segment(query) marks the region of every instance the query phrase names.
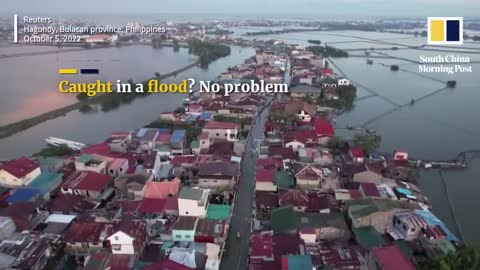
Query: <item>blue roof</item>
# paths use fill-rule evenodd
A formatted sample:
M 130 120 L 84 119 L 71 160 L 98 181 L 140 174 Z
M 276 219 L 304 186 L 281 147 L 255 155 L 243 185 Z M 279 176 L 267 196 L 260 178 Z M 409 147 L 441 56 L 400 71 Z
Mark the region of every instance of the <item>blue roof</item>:
M 288 270 L 309 270 L 313 269 L 313 267 L 312 260 L 310 255 L 287 255 L 288 266 Z
M 14 191 L 14 193 L 7 199 L 7 203 L 25 202 L 34 200 L 36 196 L 38 196 L 42 194 L 42 190 L 38 189 L 28 188 L 19 188 Z
M 193 122 L 197 120 L 198 116 L 196 115 L 189 115 L 186 119 L 187 122 Z
M 212 119 L 213 115 L 213 113 L 211 112 L 202 112 L 199 116 L 198 118 L 201 120 L 207 120 Z
M 423 210 L 416 210 L 415 213 L 416 213 L 424 218 L 427 223 L 432 226 L 438 225 L 442 227 L 442 229 L 446 232 L 447 236 L 447 239 L 450 241 L 460 242 L 458 238 L 452 233 L 442 221 L 435 216 L 432 212 Z
M 53 173 L 43 172 L 31 182 L 28 186 L 29 188 L 47 190 L 51 190 L 55 188 L 62 180 L 63 174 L 57 173 Z
M 142 128 L 140 129 L 139 129 L 137 133 L 137 137 L 143 137 L 148 130 L 148 128 Z
M 173 143 L 180 143 L 185 138 L 186 134 L 186 130 L 174 130 L 171 137 L 170 142 Z
M 171 130 L 167 128 L 159 128 L 157 129 L 159 134 L 170 134 Z
M 407 196 L 412 196 L 413 194 L 411 190 L 404 188 L 398 187 L 396 188 L 397 192 L 398 192 Z

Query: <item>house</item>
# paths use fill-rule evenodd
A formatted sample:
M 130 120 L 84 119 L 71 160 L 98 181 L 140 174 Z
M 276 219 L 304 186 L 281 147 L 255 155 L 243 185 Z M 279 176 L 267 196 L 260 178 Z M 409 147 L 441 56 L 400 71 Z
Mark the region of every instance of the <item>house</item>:
M 140 128 L 136 134 L 136 141 L 138 141 L 140 150 L 143 151 L 149 152 L 153 150 L 155 146 L 156 139 L 159 133 L 157 129 L 144 128 Z
M 0 163 L 0 183 L 1 185 L 13 187 L 18 186 L 25 186 L 29 184 L 33 179 L 40 175 L 41 171 L 39 165 L 30 159 L 26 157 L 22 157 L 20 158 Z
M 186 130 L 174 130 L 172 134 L 171 135 L 170 141 L 171 153 L 175 155 L 181 155 L 183 154 L 185 150 L 186 138 Z
M 200 136 L 199 137 L 200 147 L 200 151 L 204 150 L 205 149 L 209 149 L 210 145 L 209 134 L 208 132 L 202 132 Z
M 106 250 L 108 245 L 105 241 L 111 224 L 105 223 L 87 222 L 72 223 L 65 233 L 63 239 L 65 243 L 65 249 L 66 253 L 73 255 L 86 255 L 97 252 Z
M 350 237 L 350 230 L 342 213 L 330 213 L 326 214 L 320 213 L 295 212 L 291 206 L 283 206 L 272 210 L 270 218 L 272 226 L 272 229 L 275 234 L 280 233 L 288 233 L 307 228 L 315 231 L 316 239 L 332 241 L 333 240 L 348 240 Z
M 178 197 L 178 203 L 179 215 L 184 216 L 205 217 L 207 213 L 208 202 L 209 196 L 209 190 L 188 188 L 189 187 L 183 187 Z
M 405 270 L 415 270 L 416 268 L 414 264 L 403 254 L 400 248 L 395 245 L 390 246 L 373 248 L 366 258 L 368 269 L 373 270 L 396 270 L 400 269 Z
M 314 104 L 310 104 L 306 102 L 302 101 L 292 101 L 286 104 L 284 109 L 287 114 L 293 114 L 297 116 L 300 121 L 305 122 L 310 122 L 316 115 L 316 105 Z
M 357 147 L 351 147 L 349 151 L 349 154 L 351 158 L 352 158 L 355 163 L 363 163 L 364 161 L 364 155 L 363 150 Z
M 48 192 L 52 192 L 59 187 L 62 181 L 63 174 L 59 173 L 56 173 L 42 172 L 39 176 L 32 180 L 28 186 L 29 188 L 41 190 Z
M 323 145 L 327 145 L 329 141 L 333 138 L 334 134 L 334 129 L 330 122 L 322 118 L 318 117 L 316 117 L 313 121 L 313 126 L 318 143 L 322 144 Z
M 298 186 L 307 189 L 316 189 L 318 190 L 320 186 L 320 182 L 322 181 L 324 177 L 323 172 L 321 168 L 317 168 L 315 165 L 309 164 L 306 165 L 298 163 L 294 163 L 296 164 L 293 166 L 295 174 L 296 182 Z
M 102 174 L 106 174 L 107 172 L 107 161 L 99 158 L 95 156 L 88 154 L 84 154 L 75 158 L 75 167 L 76 171 L 89 171 L 98 173 Z
M 146 223 L 141 219 L 137 218 L 130 214 L 124 214 L 120 220 L 116 220 L 113 222 L 113 226 L 109 228 L 107 240 L 109 241 L 111 248 L 113 254 L 141 254 L 145 244 L 146 239 Z
M 393 225 L 388 231 L 389 235 L 396 240 L 400 239 L 408 241 L 414 240 L 418 238 L 422 231 L 424 229 L 428 227 L 428 225 L 424 218 L 414 213 L 399 213 L 394 215 L 393 221 Z
M 213 188 L 232 189 L 235 184 L 239 174 L 239 164 L 226 161 L 215 161 L 213 162 L 208 162 L 200 164 L 198 173 L 199 181 L 199 187 L 204 188 Z
M 69 176 L 63 183 L 61 186 L 62 193 L 66 193 L 76 195 L 81 195 L 91 199 L 98 200 L 103 195 L 107 192 L 112 192 L 112 190 L 108 189 L 113 183 L 113 179 L 111 176 L 98 173 L 90 171 L 77 171 Z
M 130 199 L 139 200 L 144 196 L 146 184 L 148 179 L 147 176 L 140 174 L 134 175 L 124 175 L 117 177 L 114 181 L 114 185 L 116 189 L 116 196 L 122 198 L 126 198 Z
M 287 171 L 285 170 L 276 170 L 274 173 L 274 183 L 277 188 L 289 189 L 290 188 L 294 187 L 295 183 L 294 177 Z
M 24 269 L 39 270 L 44 269 L 49 259 L 52 255 L 52 249 L 47 239 L 42 239 L 38 236 L 20 235 L 11 239 L 5 240 L 0 243 L 0 255 L 1 259 L 0 264 L 1 269 L 23 270 Z
M 163 199 L 171 197 L 177 197 L 179 190 L 180 184 L 180 180 L 177 178 L 173 178 L 175 179 L 157 182 L 149 181 L 146 184 L 144 195 L 143 197 L 145 198 L 158 199 Z
M 130 270 L 134 268 L 139 262 L 139 255 L 123 254 L 97 253 L 96 253 L 89 256 L 88 260 L 86 260 L 83 270 L 91 270 L 106 269 L 115 270 L 113 269 L 120 270 Z
M 250 239 L 250 246 L 249 250 L 250 258 L 250 263 L 255 264 L 260 264 L 266 261 L 274 261 L 273 246 L 273 231 L 264 231 L 260 232 L 255 232 L 251 234 Z
M 210 121 L 205 124 L 202 131 L 208 133 L 208 137 L 210 141 L 215 140 L 213 139 L 218 139 L 230 141 L 235 141 L 237 140 L 240 129 L 240 124 L 227 122 L 214 121 Z
M 366 171 L 358 172 L 353 175 L 353 181 L 359 183 L 372 183 L 377 185 L 384 184 L 392 188 L 397 187 L 397 184 L 395 180 L 383 177 L 381 174 L 368 170 Z
M 195 232 L 194 241 L 200 243 L 214 243 L 219 244 L 224 243 L 227 232 L 228 225 L 222 221 L 218 221 L 209 219 L 199 218 L 196 225 Z
M 108 145 L 111 152 L 115 152 L 120 153 L 126 152 L 129 144 L 131 142 L 132 136 L 132 132 L 128 131 L 126 132 L 112 132 L 111 136 L 104 142 L 108 144 Z
M 272 169 L 269 170 L 265 169 L 257 169 L 255 175 L 255 190 L 258 191 L 273 191 L 273 192 L 277 191 L 277 187 L 274 185 L 275 175 L 275 171 Z
M 410 212 L 421 207 L 416 204 L 394 200 L 387 199 L 365 198 L 364 199 L 352 200 L 347 202 L 347 215 L 352 222 L 352 227 L 357 228 L 365 226 L 373 226 L 379 233 L 384 234 L 392 224 L 395 214 L 399 213 Z
M 345 78 L 339 78 L 338 81 L 338 86 L 349 86 L 350 84 L 350 80 L 349 80 Z
M 289 92 L 291 96 L 292 97 L 299 98 L 303 98 L 307 96 L 309 96 L 314 100 L 316 100 L 320 95 L 321 91 L 322 90 L 318 88 L 307 84 L 300 84 L 289 88 Z
M 309 199 L 308 194 L 304 191 L 296 189 L 290 189 L 285 191 L 283 190 L 282 189 L 280 193 L 279 191 L 279 205 L 282 206 L 288 205 L 292 206 L 295 211 L 297 211 L 304 212 L 306 209 L 309 203 Z
M 195 232 L 196 226 L 198 221 L 198 217 L 186 216 L 180 216 L 175 222 L 173 226 L 172 233 L 172 237 L 173 241 L 188 242 L 194 242 Z
M 360 187 L 359 190 L 364 198 L 368 197 L 372 197 L 381 198 L 381 195 L 378 189 L 376 184 L 372 183 L 360 183 Z
M 374 227 L 370 226 L 368 226 L 364 227 L 356 228 L 352 230 L 355 236 L 355 239 L 364 249 L 369 250 L 376 247 L 381 247 L 386 245 L 386 241 L 385 241 L 380 233 L 376 231 Z
M 108 174 L 114 177 L 118 177 L 117 176 L 126 174 L 127 171 L 129 167 L 128 160 L 128 159 L 121 158 L 117 158 L 113 160 L 113 161 L 108 167 Z
M 171 216 L 178 216 L 179 213 L 178 198 L 153 199 L 145 198 L 138 204 L 138 208 L 135 210 L 139 213 L 150 219 L 161 218 L 166 215 Z
M 394 160 L 408 160 L 408 152 L 407 152 L 404 150 L 400 149 L 396 149 L 394 152 Z

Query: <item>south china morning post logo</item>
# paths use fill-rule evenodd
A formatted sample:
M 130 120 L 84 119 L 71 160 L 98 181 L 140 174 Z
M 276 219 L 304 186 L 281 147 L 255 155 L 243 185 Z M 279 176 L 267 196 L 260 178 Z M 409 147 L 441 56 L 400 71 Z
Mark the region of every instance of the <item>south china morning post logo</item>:
M 459 45 L 463 44 L 463 17 L 428 17 L 428 45 Z

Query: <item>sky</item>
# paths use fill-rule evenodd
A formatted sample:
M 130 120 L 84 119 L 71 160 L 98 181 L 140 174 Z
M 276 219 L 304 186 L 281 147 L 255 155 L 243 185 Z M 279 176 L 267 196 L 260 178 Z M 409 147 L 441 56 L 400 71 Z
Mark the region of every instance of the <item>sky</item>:
M 215 14 L 213 13 L 248 15 L 289 15 L 330 16 L 337 16 L 342 19 L 355 18 L 363 16 L 404 17 L 447 16 L 461 16 L 466 17 L 479 16 L 480 0 L 83 0 L 79 1 L 57 0 L 2 0 L 0 7 L 1 13 L 64 14 L 156 14 L 164 13 Z

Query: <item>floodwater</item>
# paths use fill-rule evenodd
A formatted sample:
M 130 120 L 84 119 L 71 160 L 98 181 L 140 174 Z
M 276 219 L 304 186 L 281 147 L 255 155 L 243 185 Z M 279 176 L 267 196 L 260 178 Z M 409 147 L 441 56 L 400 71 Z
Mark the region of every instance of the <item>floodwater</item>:
M 165 73 L 186 66 L 194 60 L 185 48 L 176 53 L 170 48 L 154 49 L 147 46 L 131 46 L 129 47 L 100 49 L 96 50 L 14 58 L 0 59 L 0 61 L 10 61 L 10 68 L 5 67 L 3 62 L 0 69 L 3 77 L 0 81 L 8 80 L 7 84 L 12 87 L 2 87 L 2 97 L 0 101 L 0 119 L 13 121 L 22 119 L 24 115 L 34 115 L 75 102 L 77 98 L 73 95 L 59 93 L 56 89 L 59 80 L 66 76 L 70 79 L 78 75 L 57 75 L 57 69 L 61 67 L 99 68 L 100 72 L 98 77 L 94 75 L 91 79 L 114 80 L 118 79 L 139 81 L 154 77 L 154 72 Z M 78 111 L 73 111 L 62 117 L 47 121 L 9 137 L 0 139 L 0 159 L 6 159 L 24 155 L 29 155 L 38 151 L 45 146 L 45 138 L 50 136 L 64 138 L 85 143 L 99 143 L 106 139 L 111 132 L 117 130 L 130 130 L 139 128 L 158 118 L 161 112 L 172 111 L 181 105 L 186 96 L 182 94 L 153 94 L 143 98 L 137 98 L 130 104 L 122 105 L 117 109 L 106 112 L 89 113 L 85 114 Z M 192 78 L 196 80 L 211 80 L 216 78 L 219 74 L 232 65 L 243 63 L 244 59 L 253 56 L 255 51 L 249 48 L 232 47 L 230 56 L 220 59 L 210 64 L 207 70 L 195 67 L 164 81 L 171 82 Z M 13 87 L 15 81 L 20 81 L 20 86 Z M 57 57 L 61 59 L 62 63 L 57 63 Z M 23 71 L 30 75 L 22 76 Z M 6 76 L 5 72 L 9 73 L 10 77 Z

